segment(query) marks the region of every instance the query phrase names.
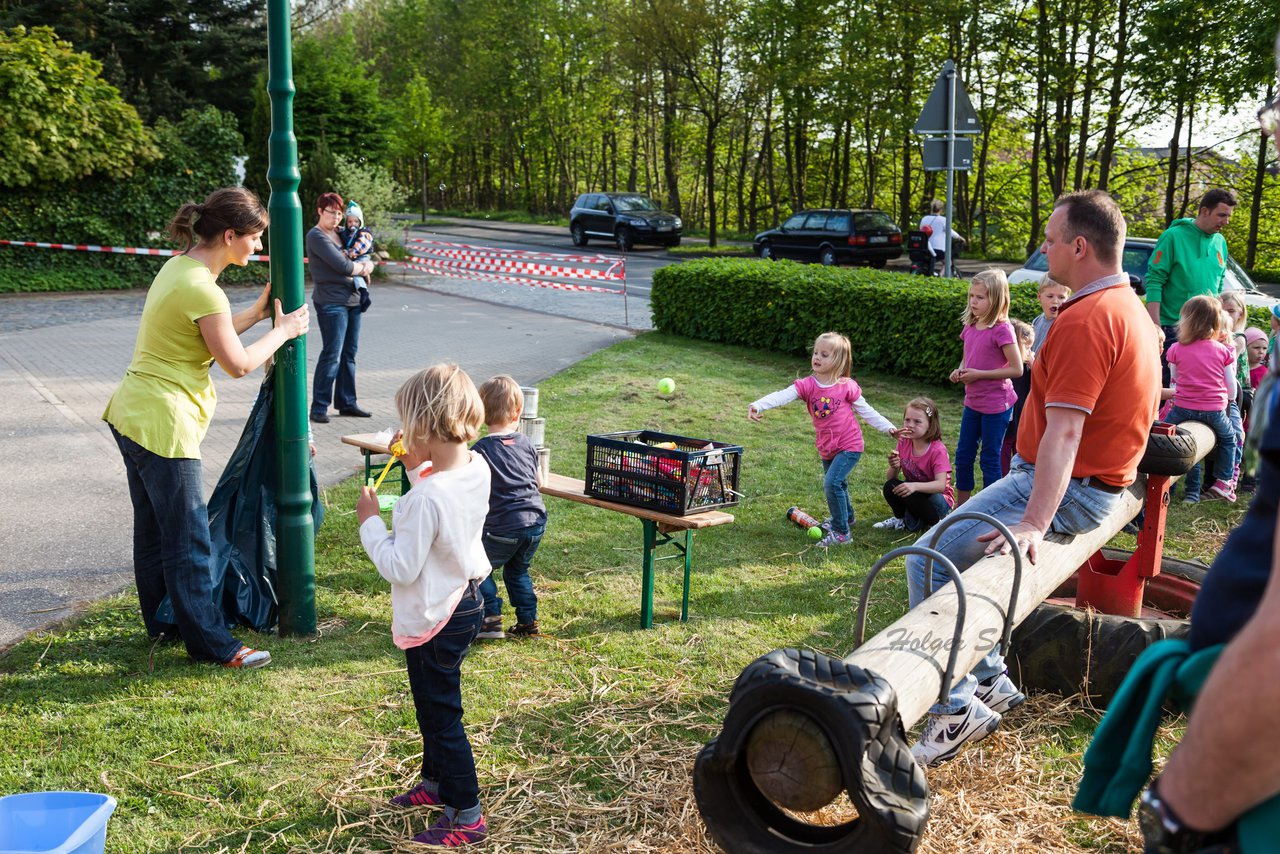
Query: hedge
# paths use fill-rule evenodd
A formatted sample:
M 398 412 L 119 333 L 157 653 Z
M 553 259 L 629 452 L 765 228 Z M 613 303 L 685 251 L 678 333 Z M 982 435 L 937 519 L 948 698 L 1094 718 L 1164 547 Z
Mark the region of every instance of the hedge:
M 139 168 L 126 180 L 95 176 L 70 184 L 7 188 L 0 197 L 0 238 L 60 243 L 174 248 L 160 234 L 181 203 L 200 200 L 215 188 L 235 183 L 235 156 L 244 147 L 233 117 L 212 107 L 186 113 L 178 122 L 160 121 L 153 128 L 160 159 Z M 0 247 L 0 293 L 90 290 L 147 287 L 166 258 L 16 247 Z M 246 269 L 230 268 L 218 278 L 225 284 L 266 279 L 266 265 L 251 265 Z
M 819 334 L 833 329 L 851 337 L 854 369 L 869 369 L 936 383 L 941 382 L 959 365 L 962 353 L 960 316 L 967 299 L 968 281 L 923 277 L 866 268 L 833 268 L 782 261 L 772 262 L 750 259 L 701 259 L 663 267 L 654 272 L 651 303 L 655 327 L 677 335 L 804 355 Z M 1011 316 L 1030 321 L 1040 313 L 1034 284 L 1014 286 Z

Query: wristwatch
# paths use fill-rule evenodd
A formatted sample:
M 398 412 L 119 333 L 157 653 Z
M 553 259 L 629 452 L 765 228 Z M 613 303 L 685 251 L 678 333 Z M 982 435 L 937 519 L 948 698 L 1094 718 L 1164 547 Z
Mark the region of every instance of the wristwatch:
M 1203 832 L 1186 827 L 1158 793 L 1158 777 L 1141 795 L 1138 810 L 1138 821 L 1145 843 L 1144 854 L 1198 854 L 1202 852 L 1228 852 L 1233 850 L 1228 841 L 1234 836 L 1233 827 L 1223 831 Z

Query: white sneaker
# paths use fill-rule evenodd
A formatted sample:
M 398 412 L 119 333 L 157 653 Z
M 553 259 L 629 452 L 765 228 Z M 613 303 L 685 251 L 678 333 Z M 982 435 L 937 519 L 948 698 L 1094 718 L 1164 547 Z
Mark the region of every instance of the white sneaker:
M 904 520 L 896 517 L 887 518 L 880 522 L 874 524 L 873 528 L 879 529 L 900 530 L 904 529 Z
M 1005 671 L 985 682 L 979 682 L 975 692 L 975 697 L 994 712 L 1003 715 L 1024 703 L 1026 699 L 1025 694 L 1020 691 Z
M 955 757 L 965 745 L 982 740 L 996 730 L 1002 717 L 975 697 L 965 709 L 954 714 L 927 715 L 924 729 L 919 740 L 911 749 L 913 757 L 921 765 L 932 766 Z

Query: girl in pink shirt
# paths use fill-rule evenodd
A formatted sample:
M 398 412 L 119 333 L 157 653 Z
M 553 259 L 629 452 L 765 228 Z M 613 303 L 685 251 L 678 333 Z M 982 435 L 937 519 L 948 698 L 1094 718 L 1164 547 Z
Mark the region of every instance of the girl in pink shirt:
M 965 384 L 965 401 L 955 456 L 957 505 L 965 503 L 974 488 L 974 465 L 981 447 L 981 464 L 984 486 L 989 486 L 1002 477 L 1000 455 L 1005 435 L 1017 397 L 1010 380 L 1023 374 L 1023 362 L 1008 315 L 1010 300 L 1008 280 L 1001 270 L 986 270 L 975 275 L 970 285 L 966 310 L 962 313 L 964 354 L 960 367 L 951 373 L 949 380 Z
M 1236 437 L 1227 413 L 1229 401 L 1234 400 L 1237 386 L 1235 376 L 1236 353 L 1233 347 L 1218 340 L 1223 327 L 1220 302 L 1214 297 L 1197 296 L 1183 304 L 1178 325 L 1178 342 L 1170 346 L 1166 356 L 1174 389 L 1173 405 L 1166 419 L 1169 423 L 1176 424 L 1186 421 L 1198 421 L 1210 427 L 1217 438 L 1214 483 L 1207 489 L 1211 496 L 1234 502 L 1236 498 L 1234 476 L 1236 460 Z M 1193 468 L 1185 479 L 1184 502 L 1198 502 L 1200 481 L 1198 469 Z
M 889 466 L 882 492 L 894 515 L 874 525 L 875 528 L 917 532 L 930 528 L 948 514 L 954 505 L 954 496 L 951 484 L 951 467 L 948 452 L 941 440 L 940 419 L 937 404 L 928 397 L 918 397 L 907 403 L 897 446 L 889 455 Z
M 847 478 L 860 459 L 864 446 L 863 438 L 855 413 L 882 433 L 895 434 L 896 428 L 863 399 L 859 386 L 850 378 L 851 362 L 851 346 L 848 337 L 829 331 L 819 336 L 815 342 L 811 360 L 812 374 L 749 405 L 748 416 L 753 423 L 760 421 L 762 412 L 797 400 L 803 400 L 812 419 L 816 434 L 815 440 L 824 470 L 824 488 L 830 512 L 829 531 L 816 545 L 824 548 L 851 543 L 850 529 L 855 519 L 848 493 Z

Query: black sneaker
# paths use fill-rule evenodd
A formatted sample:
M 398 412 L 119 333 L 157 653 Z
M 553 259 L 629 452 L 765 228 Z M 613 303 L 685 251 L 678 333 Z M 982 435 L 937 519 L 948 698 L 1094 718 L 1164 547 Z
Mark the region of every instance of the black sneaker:
M 510 628 L 507 632 L 507 637 L 534 637 L 540 635 L 539 625 L 536 620 L 530 623 L 518 623 Z
M 484 617 L 480 630 L 477 635 L 477 639 L 502 639 L 506 636 L 503 631 L 502 626 L 502 621 L 500 616 Z

